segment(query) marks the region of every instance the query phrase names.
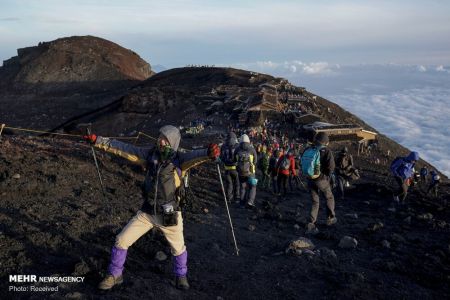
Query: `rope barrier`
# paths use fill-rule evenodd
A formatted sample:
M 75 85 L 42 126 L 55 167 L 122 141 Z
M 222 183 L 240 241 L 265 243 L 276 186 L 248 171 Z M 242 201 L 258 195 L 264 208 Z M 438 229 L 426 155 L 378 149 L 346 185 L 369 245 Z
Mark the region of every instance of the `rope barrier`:
M 83 135 L 71 134 L 61 133 L 57 133 L 40 130 L 26 128 L 22 128 L 7 126 L 5 124 L 1 124 L 0 131 L 0 137 L 3 130 L 4 129 L 8 129 L 18 131 L 34 133 L 43 134 L 72 137 L 83 138 Z M 138 139 L 140 135 L 143 135 L 154 140 L 158 140 L 157 139 L 146 134 L 142 132 L 139 132 L 137 136 L 130 137 L 126 137 L 108 136 L 106 138 L 116 139 L 129 140 L 135 140 L 135 144 Z
M 53 133 L 45 131 L 39 130 L 29 129 L 6 126 L 3 126 L 3 128 L 8 129 L 20 131 L 27 132 L 38 133 L 43 134 L 47 134 L 63 136 L 80 137 L 82 137 L 82 135 L 67 134 L 61 133 Z
M 156 141 L 157 140 L 159 140 L 157 138 L 153 137 L 142 132 L 139 132 L 139 135 L 137 136 L 141 135 L 145 136 Z

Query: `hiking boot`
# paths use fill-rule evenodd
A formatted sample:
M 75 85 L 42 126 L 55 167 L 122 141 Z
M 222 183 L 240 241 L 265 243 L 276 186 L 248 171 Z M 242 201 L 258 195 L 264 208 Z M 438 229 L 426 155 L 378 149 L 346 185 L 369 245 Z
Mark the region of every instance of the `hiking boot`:
M 329 217 L 326 222 L 327 226 L 329 226 L 333 225 L 337 223 L 337 218 L 335 217 Z
M 319 231 L 315 225 L 314 223 L 308 223 L 306 227 L 307 231 L 306 230 L 306 234 L 309 234 L 314 235 L 318 233 Z
M 250 203 L 246 203 L 245 208 L 251 210 L 255 209 L 256 208 L 254 204 Z
M 123 276 L 121 275 L 117 276 L 119 277 L 114 277 L 114 276 L 109 274 L 99 283 L 98 288 L 102 290 L 108 290 L 112 288 L 114 286 L 123 283 Z
M 175 279 L 175 285 L 177 289 L 184 290 L 188 290 L 190 287 L 186 276 L 177 276 Z

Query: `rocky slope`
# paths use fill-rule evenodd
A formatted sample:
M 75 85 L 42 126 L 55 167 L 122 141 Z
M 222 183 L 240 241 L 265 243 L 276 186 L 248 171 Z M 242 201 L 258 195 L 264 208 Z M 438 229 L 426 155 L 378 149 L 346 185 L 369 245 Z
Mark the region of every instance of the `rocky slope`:
M 107 40 L 91 36 L 74 36 L 41 43 L 37 46 L 18 49 L 18 55 L 3 62 L 0 75 L 11 80 L 15 84 L 61 83 L 80 82 L 93 82 L 127 80 L 144 80 L 154 74 L 149 64 L 132 51 Z
M 356 163 L 362 170 L 363 178 L 349 190 L 345 201 L 338 201 L 336 210 L 339 221 L 335 227 L 329 228 L 324 224 L 325 214 L 322 207 L 319 217 L 320 233 L 290 247 L 290 242 L 306 236 L 304 228 L 309 211 L 310 201 L 308 193 L 301 187 L 281 202 L 261 188 L 257 192 L 257 211 L 244 210 L 230 204 L 240 255 L 235 255 L 218 178 L 213 164 L 206 164 L 192 172 L 191 186 L 196 199 L 191 199 L 185 213 L 185 237 L 189 253 L 189 273 L 192 289 L 186 292 L 177 291 L 172 285 L 170 251 L 164 238 L 156 232 L 142 237 L 130 250 L 123 285 L 107 293 L 101 293 L 95 289 L 108 264 L 109 252 L 115 236 L 140 206 L 140 183 L 143 178 L 143 171 L 120 159 L 98 152 L 101 170 L 106 186 L 106 199 L 102 195 L 89 147 L 77 140 L 6 136 L 2 139 L 0 157 L 0 241 L 1 247 L 0 298 L 19 297 L 37 299 L 47 298 L 110 299 L 215 299 L 220 297 L 224 299 L 418 299 L 448 298 L 450 294 L 450 234 L 449 185 L 443 185 L 439 200 L 424 195 L 421 187 L 412 190 L 407 207 L 391 211 L 391 186 L 384 176 L 368 168 L 365 156 L 357 158 Z M 73 276 L 86 276 L 83 284 L 68 283 L 49 284 L 60 288 L 57 292 L 15 294 L 7 292 L 9 274 L 24 274 Z M 158 260 L 156 253 L 163 251 L 170 258 Z M 112 214 L 108 207 L 108 202 L 115 208 Z

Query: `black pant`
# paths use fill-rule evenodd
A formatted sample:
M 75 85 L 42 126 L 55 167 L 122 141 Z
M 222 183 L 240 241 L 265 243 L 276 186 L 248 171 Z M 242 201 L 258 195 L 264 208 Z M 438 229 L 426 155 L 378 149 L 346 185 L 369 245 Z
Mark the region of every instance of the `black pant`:
M 278 190 L 281 194 L 281 188 L 283 188 L 283 196 L 286 196 L 288 183 L 289 177 L 289 175 L 285 175 L 280 173 L 278 174 L 277 187 L 278 185 Z
M 279 191 L 278 186 L 277 184 L 277 180 L 279 180 L 274 178 L 278 178 L 277 177 L 273 175 L 271 176 L 272 190 L 274 194 L 277 194 Z
M 340 175 L 336 175 L 337 177 L 337 183 L 339 191 L 339 196 L 342 200 L 344 197 L 344 191 L 345 187 L 346 179 L 344 176 Z
M 225 173 L 227 189 L 227 197 L 228 201 L 232 201 L 233 199 L 237 202 L 240 198 L 240 183 L 238 173 L 236 170 L 226 170 Z
M 398 197 L 401 202 L 404 202 L 406 198 L 408 190 L 408 185 L 407 185 L 405 180 L 398 176 L 395 176 L 395 179 L 399 187 L 398 187 L 397 191 L 394 195 Z
M 312 205 L 310 215 L 310 222 L 314 224 L 317 220 L 320 202 L 320 198 L 319 193 L 320 191 L 325 195 L 327 207 L 327 214 L 328 218 L 335 217 L 335 203 L 334 198 L 328 178 L 322 177 L 316 180 L 309 180 L 308 185 L 311 193 Z
M 427 195 L 430 191 L 433 191 L 433 196 L 437 197 L 438 195 L 438 188 L 439 182 L 433 182 L 435 183 L 431 183 L 427 191 Z

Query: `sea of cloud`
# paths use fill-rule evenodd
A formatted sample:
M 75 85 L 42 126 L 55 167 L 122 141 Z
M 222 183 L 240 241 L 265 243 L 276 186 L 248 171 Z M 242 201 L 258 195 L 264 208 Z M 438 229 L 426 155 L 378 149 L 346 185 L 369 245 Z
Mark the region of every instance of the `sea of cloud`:
M 271 74 L 289 79 L 295 85 L 302 86 L 338 104 L 361 118 L 379 131 L 408 148 L 419 152 L 422 157 L 448 176 L 450 176 L 450 136 L 449 132 L 450 124 L 450 67 L 442 65 L 434 66 L 386 64 L 372 65 L 355 65 L 349 66 L 319 62 L 307 63 L 299 61 L 274 62 L 269 61 L 246 64 L 236 64 L 232 66 Z
M 381 132 L 408 148 L 419 152 L 422 157 L 450 177 L 450 139 L 448 131 L 450 126 L 449 116 L 450 96 L 450 88 L 423 87 L 419 88 L 407 89 L 389 93 L 369 94 L 360 93 L 329 95 L 328 98 L 360 117 Z

